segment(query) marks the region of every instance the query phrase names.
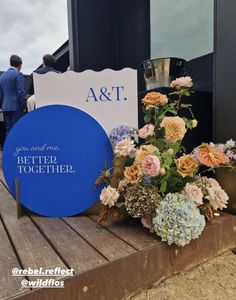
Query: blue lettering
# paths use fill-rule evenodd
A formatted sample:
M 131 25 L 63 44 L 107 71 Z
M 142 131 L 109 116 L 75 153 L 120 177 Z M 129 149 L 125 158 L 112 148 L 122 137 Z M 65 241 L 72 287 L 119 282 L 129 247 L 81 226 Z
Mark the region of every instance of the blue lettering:
M 101 93 L 99 99 L 102 101 L 108 101 L 106 100 L 112 101 L 112 99 L 110 99 L 110 94 L 112 94 L 108 92 L 106 87 L 102 87 L 100 90 Z
M 114 86 L 113 88 L 112 86 L 112 91 L 115 90 L 116 90 L 116 101 L 120 101 L 121 100 L 120 97 L 120 89 L 123 90 L 124 90 L 124 86 Z M 125 98 L 124 100 L 126 100 Z
M 86 100 L 86 102 L 89 102 L 89 98 L 91 98 L 95 101 L 99 101 L 97 99 L 94 91 L 93 88 L 90 88 L 89 91 L 88 96 Z

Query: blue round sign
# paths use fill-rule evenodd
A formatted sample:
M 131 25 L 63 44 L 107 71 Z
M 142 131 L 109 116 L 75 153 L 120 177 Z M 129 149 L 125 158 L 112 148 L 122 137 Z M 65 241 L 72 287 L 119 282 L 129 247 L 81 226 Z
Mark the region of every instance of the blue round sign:
M 98 122 L 88 114 L 78 109 L 72 107 L 61 105 L 50 105 L 38 109 L 26 115 L 16 123 L 9 134 L 5 143 L 3 151 L 3 172 L 8 186 L 13 195 L 15 195 L 15 179 L 19 178 L 20 182 L 20 196 L 21 202 L 25 207 L 38 214 L 51 217 L 60 217 L 71 216 L 84 211 L 97 202 L 102 187 L 95 189 L 95 181 L 104 167 L 105 161 L 110 168 L 113 158 L 112 149 L 107 134 Z

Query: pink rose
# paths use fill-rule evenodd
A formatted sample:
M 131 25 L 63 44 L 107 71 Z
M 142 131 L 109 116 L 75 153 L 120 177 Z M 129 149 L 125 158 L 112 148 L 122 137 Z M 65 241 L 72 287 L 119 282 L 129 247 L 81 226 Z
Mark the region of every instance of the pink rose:
M 151 155 L 147 155 L 142 161 L 142 168 L 144 173 L 148 175 L 153 177 L 157 176 L 160 172 L 160 159 L 155 156 Z
M 209 195 L 205 198 L 209 200 L 212 207 L 216 210 L 218 209 L 218 208 L 222 210 L 222 209 L 227 207 L 227 203 L 229 199 L 228 195 L 226 193 L 221 187 L 214 186 L 210 188 L 207 188 L 208 194 Z
M 144 139 L 148 137 L 149 136 L 153 136 L 155 134 L 154 129 L 155 129 L 154 125 L 150 124 L 148 124 L 146 125 L 138 131 L 138 133 L 139 137 Z
M 192 200 L 198 206 L 203 204 L 203 194 L 201 189 L 194 184 L 188 183 L 187 183 L 183 191 L 185 195 L 186 195 L 188 199 Z
M 186 77 L 182 77 L 178 78 L 175 80 L 171 82 L 170 87 L 178 89 L 191 87 L 193 85 L 192 80 L 192 78 L 188 76 L 184 76 Z

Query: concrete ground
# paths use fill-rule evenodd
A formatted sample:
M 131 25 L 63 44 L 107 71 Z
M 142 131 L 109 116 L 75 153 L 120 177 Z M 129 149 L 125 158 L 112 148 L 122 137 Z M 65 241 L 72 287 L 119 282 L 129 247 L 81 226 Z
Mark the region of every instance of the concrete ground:
M 236 255 L 229 251 L 219 256 L 204 263 L 198 266 L 193 269 L 171 277 L 153 287 L 153 288 L 144 291 L 137 295 L 132 296 L 127 299 L 132 300 L 236 300 Z

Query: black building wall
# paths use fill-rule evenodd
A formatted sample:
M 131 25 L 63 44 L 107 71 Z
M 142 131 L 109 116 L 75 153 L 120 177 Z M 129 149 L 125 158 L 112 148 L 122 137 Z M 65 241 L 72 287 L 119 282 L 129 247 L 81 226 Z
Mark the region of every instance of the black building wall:
M 117 70 L 125 67 L 129 67 L 138 69 L 139 85 L 139 89 L 142 90 L 145 88 L 143 76 L 141 70 L 141 62 L 150 57 L 150 5 L 149 0 L 79 0 L 68 0 L 69 39 L 70 59 L 71 67 L 76 71 L 82 71 L 86 69 L 90 69 L 98 71 L 107 68 L 111 68 Z
M 235 35 L 236 21 L 236 0 L 215 0 L 215 42 L 214 46 L 215 56 L 214 67 L 215 65 L 214 76 L 214 135 L 216 142 L 223 142 L 231 138 L 236 139 L 236 90 L 235 86 L 236 76 L 236 39 Z M 217 174 L 217 176 L 224 188 L 230 196 L 230 203 L 229 210 L 236 213 L 236 172 L 228 172 L 228 170 L 220 170 Z

